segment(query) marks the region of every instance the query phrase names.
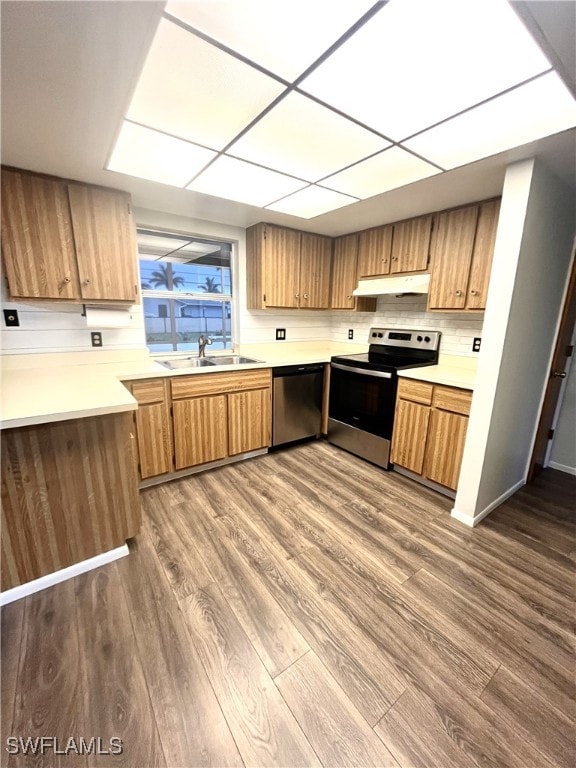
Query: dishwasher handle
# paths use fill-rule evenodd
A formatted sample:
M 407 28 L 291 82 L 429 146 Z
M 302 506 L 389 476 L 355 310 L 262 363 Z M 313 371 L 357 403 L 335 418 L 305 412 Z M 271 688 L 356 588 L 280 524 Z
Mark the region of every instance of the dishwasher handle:
M 283 377 L 288 376 L 303 375 L 317 373 L 324 373 L 324 364 L 320 363 L 318 364 L 309 364 L 285 366 L 276 367 L 272 369 L 273 378 Z

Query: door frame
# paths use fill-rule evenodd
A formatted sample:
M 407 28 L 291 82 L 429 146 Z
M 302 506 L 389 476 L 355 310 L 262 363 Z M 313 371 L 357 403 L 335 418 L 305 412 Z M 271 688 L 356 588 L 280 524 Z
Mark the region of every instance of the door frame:
M 553 375 L 559 372 L 565 374 L 566 362 L 573 353 L 571 342 L 576 322 L 576 249 L 573 250 L 571 269 L 567 284 L 565 295 L 547 382 L 527 475 L 527 483 L 532 482 L 544 467 L 550 442 L 553 438 L 553 427 L 557 413 L 560 393 L 563 389 L 563 377 Z

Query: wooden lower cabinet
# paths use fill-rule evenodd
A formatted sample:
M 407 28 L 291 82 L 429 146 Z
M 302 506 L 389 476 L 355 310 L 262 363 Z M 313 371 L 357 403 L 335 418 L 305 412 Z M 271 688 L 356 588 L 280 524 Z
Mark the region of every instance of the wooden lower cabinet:
M 430 409 L 430 421 L 426 446 L 426 456 L 423 474 L 429 479 L 439 484 L 455 490 L 458 482 L 468 423 L 468 417 L 463 415 L 435 409 Z
M 467 390 L 412 380 L 401 379 L 399 383 L 391 451 L 391 462 L 452 490 L 456 490 L 459 476 L 467 429 L 472 393 Z
M 271 389 L 260 389 L 251 391 L 228 394 L 228 452 L 231 456 L 270 446 L 271 416 Z
M 119 413 L 5 430 L 2 434 L 1 458 L 2 500 L 2 545 L 1 590 L 6 590 L 62 569 L 121 546 L 139 531 L 141 519 L 133 446 L 134 445 L 132 413 Z
M 174 439 L 175 451 L 175 466 L 176 470 L 198 465 L 222 459 L 227 456 L 227 395 L 216 395 L 174 401 L 173 406 Z
M 392 445 L 392 461 L 418 474 L 422 474 L 430 414 L 430 407 L 405 400 L 399 400 L 396 407 L 394 431 Z
M 166 379 L 155 379 L 134 381 L 125 384 L 138 402 L 139 406 L 134 416 L 138 451 L 138 467 L 141 480 L 174 471 L 173 458 L 172 431 L 169 400 Z
M 140 380 L 124 383 L 140 404 L 135 419 L 141 480 L 164 475 L 267 447 L 271 438 L 271 369 L 247 370 Z

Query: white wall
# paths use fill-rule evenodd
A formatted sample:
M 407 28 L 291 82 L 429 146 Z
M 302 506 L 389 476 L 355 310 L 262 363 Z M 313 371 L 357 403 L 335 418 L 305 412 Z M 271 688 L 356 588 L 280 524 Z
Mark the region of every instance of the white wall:
M 483 332 L 483 342 L 459 485 L 453 515 L 471 525 L 481 519 L 525 482 L 550 362 L 570 259 L 575 226 L 573 192 L 534 160 L 526 160 L 508 167 L 506 174 Z
M 8 297 L 5 281 L 2 281 L 1 304 L 3 309 L 17 309 L 21 326 L 6 328 L 3 316 L 0 326 L 0 350 L 1 354 L 96 351 L 91 344 L 91 331 L 101 331 L 104 344 L 103 349 L 131 349 L 145 346 L 143 317 L 141 305 L 133 305 L 126 314 L 128 327 L 118 328 L 103 328 L 96 326 L 88 327 L 82 304 L 75 304 L 41 301 L 14 301 Z

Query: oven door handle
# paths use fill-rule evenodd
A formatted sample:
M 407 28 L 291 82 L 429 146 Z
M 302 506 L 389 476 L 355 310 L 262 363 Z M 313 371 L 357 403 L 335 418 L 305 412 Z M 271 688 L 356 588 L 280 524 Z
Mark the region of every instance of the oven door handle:
M 368 376 L 375 377 L 391 379 L 393 374 L 390 372 L 379 371 L 373 370 L 368 370 L 332 362 L 331 366 L 338 369 Z

